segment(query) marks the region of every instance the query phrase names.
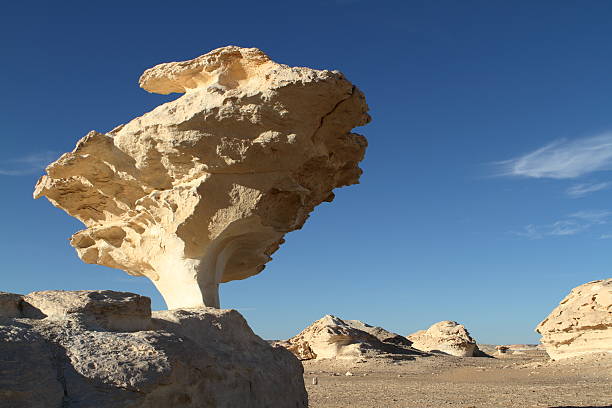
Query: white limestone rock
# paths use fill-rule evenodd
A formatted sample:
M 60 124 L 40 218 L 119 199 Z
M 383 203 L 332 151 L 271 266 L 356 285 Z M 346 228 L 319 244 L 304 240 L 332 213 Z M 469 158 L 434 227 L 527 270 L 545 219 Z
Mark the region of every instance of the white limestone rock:
M 327 315 L 312 324 L 297 335 L 285 341 L 276 343 L 288 349 L 301 360 L 324 359 L 359 359 L 368 355 L 385 354 L 411 354 L 416 355 L 423 354 L 409 347 L 411 343 L 398 334 L 389 332 L 379 327 L 374 327 L 356 320 L 344 320 L 332 315 Z
M 430 352 L 442 352 L 450 355 L 462 357 L 471 357 L 480 354 L 476 343 L 464 326 L 454 321 L 442 321 L 433 325 L 426 330 L 422 330 L 407 336 L 408 340 L 413 341 L 412 346 L 418 350 Z
M 551 358 L 557 360 L 592 353 L 612 353 L 612 278 L 587 283 L 573 289 L 550 314 L 550 315 L 537 326 L 536 331 L 542 335 L 541 342 Z
M 101 328 L 105 330 L 130 331 L 146 330 L 151 328 L 151 303 L 148 297 L 130 293 L 105 290 L 103 291 L 44 291 L 31 293 L 23 298 L 26 305 L 24 312 L 24 316 L 36 318 L 63 319 L 71 317 L 77 318 L 89 327 L 94 328 Z
M 87 228 L 71 236 L 71 244 L 84 262 L 121 269 L 132 275 L 150 278 L 162 294 L 169 308 L 208 306 L 219 307 L 218 287 L 220 283 L 247 278 L 260 272 L 283 242 L 285 233 L 301 228 L 317 204 L 333 201 L 335 188 L 358 183 L 361 172 L 357 164 L 364 158 L 367 140 L 351 130 L 370 121 L 364 95 L 339 72 L 281 65 L 275 62 L 258 49 L 229 46 L 214 50 L 193 60 L 162 64 L 145 71 L 140 80 L 141 88 L 158 93 L 185 92 L 182 96 L 106 133 L 90 132 L 76 144 L 76 148 L 49 165 L 35 188 L 34 198 L 47 197 L 51 203 L 83 222 Z
M 49 291 L 26 296 L 24 301 L 33 300 L 47 312 L 54 311 L 46 318 L 41 309 L 36 318 L 21 317 L 0 319 L 0 406 L 15 408 L 79 408 L 87 407 L 124 408 L 178 408 L 199 407 L 222 408 L 307 407 L 307 395 L 304 387 L 302 366 L 292 354 L 280 347 L 273 347 L 253 333 L 239 313 L 233 310 L 202 308 L 156 312 L 143 313 L 139 296 L 126 293 L 83 291 L 74 293 Z M 149 328 L 145 330 L 107 330 L 97 323 L 116 320 L 116 306 L 123 304 L 137 306 L 134 313 L 142 318 L 149 317 Z

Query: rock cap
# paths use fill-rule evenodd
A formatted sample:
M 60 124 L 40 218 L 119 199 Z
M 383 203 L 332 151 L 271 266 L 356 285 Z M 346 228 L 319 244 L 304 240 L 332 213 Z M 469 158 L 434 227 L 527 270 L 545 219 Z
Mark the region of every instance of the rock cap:
M 148 277 L 162 294 L 169 308 L 209 306 L 220 307 L 219 284 L 248 278 L 261 272 L 284 241 L 284 234 L 302 227 L 316 206 L 334 199 L 334 189 L 358 183 L 361 171 L 358 165 L 365 155 L 367 139 L 351 130 L 370 121 L 364 95 L 339 72 L 287 66 L 273 62 L 257 48 L 222 47 L 190 61 L 165 63 L 145 71 L 139 82 L 144 89 L 157 93 L 185 92 L 182 96 L 106 133 L 92 131 L 76 143 L 75 149 L 48 166 L 35 188 L 34 198 L 47 197 L 51 203 L 83 222 L 85 229 L 74 234 L 70 242 L 83 262 L 121 269 L 131 275 Z

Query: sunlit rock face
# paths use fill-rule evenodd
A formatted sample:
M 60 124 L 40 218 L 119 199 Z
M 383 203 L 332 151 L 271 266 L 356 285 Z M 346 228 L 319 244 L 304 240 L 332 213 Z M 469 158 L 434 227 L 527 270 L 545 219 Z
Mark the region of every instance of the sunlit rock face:
M 273 61 L 258 49 L 228 46 L 188 61 L 161 64 L 145 71 L 140 80 L 141 87 L 150 92 L 165 94 L 178 92 L 184 95 L 106 133 L 90 132 L 76 144 L 76 148 L 47 167 L 34 192 L 34 198 L 45 196 L 56 206 L 82 221 L 87 228 L 73 235 L 71 241 L 83 262 L 121 269 L 132 275 L 149 277 L 161 292 L 169 308 L 205 306 L 219 307 L 218 287 L 220 283 L 246 278 L 259 273 L 282 243 L 287 232 L 301 228 L 316 205 L 333 200 L 335 188 L 358 183 L 361 171 L 357 164 L 363 159 L 367 143 L 364 137 L 352 132 L 353 128 L 370 122 L 364 95 L 339 72 L 281 65 Z
M 406 337 L 413 342 L 412 346 L 419 350 L 431 352 L 441 352 L 451 355 L 461 357 L 470 357 L 481 354 L 477 347 L 476 341 L 470 335 L 464 326 L 454 321 L 442 321 L 433 325 L 426 330 L 421 330 Z
M 388 331 L 380 327 L 375 327 L 356 320 L 344 320 L 332 315 L 327 315 L 313 323 L 297 335 L 287 340 L 275 343 L 292 352 L 300 360 L 328 359 L 345 360 L 356 360 L 390 354 L 425 355 L 411 347 L 411 342 L 402 336 Z
M 574 288 L 536 329 L 542 336 L 541 341 L 550 357 L 555 360 L 593 353 L 612 353 L 612 279 L 606 279 L 587 283 Z

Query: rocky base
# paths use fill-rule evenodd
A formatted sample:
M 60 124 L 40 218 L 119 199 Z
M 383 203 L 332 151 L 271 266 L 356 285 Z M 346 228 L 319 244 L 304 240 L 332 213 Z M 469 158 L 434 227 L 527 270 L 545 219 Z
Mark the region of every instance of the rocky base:
M 149 299 L 138 295 L 108 291 L 82 291 L 76 292 L 50 291 L 34 293 L 24 296 L 0 292 L 0 405 L 7 408 L 124 407 L 307 407 L 308 403 L 302 375 L 302 366 L 294 356 L 282 347 L 273 347 L 253 333 L 242 316 L 234 310 L 220 310 L 209 308 L 171 310 L 151 313 Z

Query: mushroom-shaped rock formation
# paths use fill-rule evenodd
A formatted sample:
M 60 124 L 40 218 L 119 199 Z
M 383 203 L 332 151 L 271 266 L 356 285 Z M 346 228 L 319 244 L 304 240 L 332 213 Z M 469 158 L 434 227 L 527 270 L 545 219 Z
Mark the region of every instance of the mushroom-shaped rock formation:
M 587 283 L 574 288 L 536 329 L 542 336 L 541 342 L 551 358 L 557 360 L 592 353 L 612 353 L 612 278 Z
M 400 354 L 425 355 L 410 347 L 410 341 L 403 337 L 379 327 L 374 327 L 357 320 L 344 320 L 332 315 L 327 315 L 312 324 L 297 335 L 285 341 L 276 343 L 286 348 L 301 360 L 324 359 L 355 359 L 383 354 Z
M 169 308 L 206 306 L 219 307 L 218 284 L 246 278 L 261 272 L 288 232 L 301 228 L 316 205 L 334 198 L 333 189 L 358 183 L 361 171 L 357 164 L 363 159 L 367 143 L 365 137 L 351 132 L 353 128 L 370 122 L 364 95 L 339 72 L 281 65 L 273 61 L 258 49 L 229 46 L 214 50 L 193 60 L 161 64 L 144 72 L 139 83 L 147 91 L 164 94 L 182 91 L 184 95 L 104 134 L 92 131 L 78 142 L 75 149 L 48 166 L 34 193 L 35 198 L 46 196 L 51 203 L 83 222 L 87 228 L 72 235 L 71 242 L 84 262 L 121 269 L 132 275 L 149 277 L 162 294 Z
M 412 346 L 419 350 L 431 352 L 434 351 L 442 352 L 450 355 L 464 357 L 471 357 L 477 355 L 482 355 L 479 351 L 476 343 L 464 326 L 453 321 L 442 321 L 432 325 L 428 330 L 422 330 L 406 337 L 413 342 Z

